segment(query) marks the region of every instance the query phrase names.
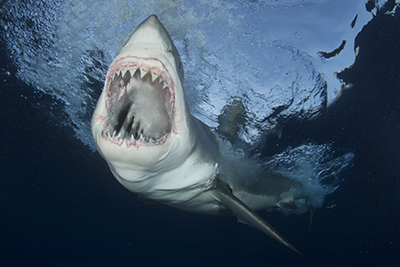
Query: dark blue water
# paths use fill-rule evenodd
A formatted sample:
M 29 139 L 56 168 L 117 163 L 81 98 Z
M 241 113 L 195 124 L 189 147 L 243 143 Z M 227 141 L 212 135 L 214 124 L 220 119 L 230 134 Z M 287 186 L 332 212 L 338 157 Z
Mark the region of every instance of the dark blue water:
M 62 110 L 43 108 L 55 101 L 48 96 L 34 93 L 34 89 L 15 78 L 15 70 L 2 43 L 0 47 L 1 80 L 0 107 L 1 162 L 0 175 L 0 266 L 7 266 L 256 266 L 400 266 L 398 253 L 400 249 L 399 204 L 400 182 L 400 11 L 394 16 L 381 15 L 372 19 L 355 40 L 361 49 L 353 67 L 341 73 L 339 77 L 353 84 L 353 88 L 344 92 L 341 98 L 317 119 L 307 122 L 290 121 L 285 127 L 280 138 L 271 137 L 262 149 L 264 157 L 311 140 L 320 143 L 333 142 L 333 149 L 356 152 L 353 165 L 342 174 L 346 178 L 335 193 L 327 197 L 325 206 L 338 205 L 332 209 L 321 208 L 315 219 L 310 236 L 308 232 L 309 214 L 285 216 L 277 212 L 260 214 L 304 254 L 302 258 L 261 233 L 230 218 L 195 215 L 163 206 L 149 208 L 140 202 L 113 178 L 102 158 L 77 141 L 72 130 L 58 125 Z

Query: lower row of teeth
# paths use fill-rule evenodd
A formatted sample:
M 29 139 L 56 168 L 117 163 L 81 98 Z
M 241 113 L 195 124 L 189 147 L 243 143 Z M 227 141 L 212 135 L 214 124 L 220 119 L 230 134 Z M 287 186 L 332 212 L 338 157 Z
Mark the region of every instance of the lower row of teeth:
M 133 141 L 146 142 L 154 142 L 164 137 L 165 135 L 157 139 L 152 138 L 150 137 L 146 137 L 141 134 L 136 138 L 135 138 L 134 134 L 131 134 L 129 138 L 126 138 L 126 135 L 121 132 L 121 130 L 118 134 L 116 130 L 114 130 L 112 134 L 109 131 L 105 134 L 109 137 L 120 139 L 131 140 L 129 141 L 135 142 Z

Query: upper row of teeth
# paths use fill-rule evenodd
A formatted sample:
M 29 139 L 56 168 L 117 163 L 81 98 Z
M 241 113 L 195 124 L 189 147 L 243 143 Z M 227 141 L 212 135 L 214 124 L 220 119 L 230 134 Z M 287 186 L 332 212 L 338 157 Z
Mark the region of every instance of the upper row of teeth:
M 122 70 L 115 73 L 114 77 L 114 79 L 116 75 L 120 75 L 123 77 L 125 76 L 126 72 L 130 71 L 129 72 L 131 76 L 132 77 L 136 72 L 138 70 L 140 71 L 140 78 L 143 79 L 143 78 L 146 74 L 150 73 L 152 81 L 153 84 L 158 77 L 159 79 L 159 83 L 163 83 L 162 88 L 165 89 L 168 87 L 167 83 L 159 76 L 150 71 L 151 72 L 147 72 L 139 68 L 140 69 L 129 70 Z

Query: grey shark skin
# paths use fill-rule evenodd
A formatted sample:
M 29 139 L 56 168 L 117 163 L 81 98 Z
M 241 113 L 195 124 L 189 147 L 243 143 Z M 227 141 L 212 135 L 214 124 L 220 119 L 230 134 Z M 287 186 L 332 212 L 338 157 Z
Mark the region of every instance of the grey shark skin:
M 161 203 L 191 212 L 215 215 L 236 215 L 239 221 L 247 224 L 263 232 L 297 253 L 303 255 L 257 214 L 253 210 L 281 207 L 292 209 L 297 208 L 293 201 L 305 198 L 299 185 L 287 178 L 264 174 L 262 178 L 247 184 L 238 182 L 232 175 L 237 175 L 234 171 L 230 173 L 231 166 L 221 167 L 221 156 L 214 134 L 201 122 L 189 114 L 186 104 L 182 85 L 183 71 L 179 55 L 167 31 L 155 15 L 151 15 L 135 29 L 129 40 L 112 63 L 108 71 L 103 91 L 99 99 L 92 118 L 92 133 L 99 152 L 107 162 L 115 178 L 125 187 L 138 195 L 140 199 L 147 203 Z

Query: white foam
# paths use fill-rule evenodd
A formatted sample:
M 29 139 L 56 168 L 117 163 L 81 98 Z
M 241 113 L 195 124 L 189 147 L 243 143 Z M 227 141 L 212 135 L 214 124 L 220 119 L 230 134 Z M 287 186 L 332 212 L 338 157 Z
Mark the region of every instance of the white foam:
M 318 208 L 322 206 L 323 201 L 326 195 L 333 193 L 339 186 L 340 181 L 343 179 L 339 174 L 350 165 L 354 157 L 354 152 L 345 153 L 337 157 L 332 149 L 331 144 L 324 144 L 320 145 L 314 144 L 306 144 L 295 148 L 290 148 L 283 152 L 272 157 L 265 165 L 270 172 L 288 177 L 302 183 L 305 188 L 309 191 L 310 201 L 311 205 Z
M 365 9 L 365 0 L 326 0 L 228 1 L 216 0 L 212 1 L 128 0 L 98 2 L 93 0 L 45 1 L 28 0 L 23 3 L 19 1 L 8 1 L 4 4 L 0 23 L 3 36 L 10 54 L 18 69 L 17 77 L 41 92 L 48 94 L 64 104 L 63 108 L 67 119 L 59 118 L 63 124 L 73 128 L 78 139 L 95 150 L 90 129 L 90 117 L 97 100 L 93 96 L 99 95 L 101 88 L 90 88 L 94 81 L 102 84 L 108 66 L 127 40 L 134 28 L 150 14 L 155 13 L 168 30 L 173 38 L 184 63 L 186 95 L 191 112 L 211 127 L 218 126 L 217 118 L 226 104 L 233 98 L 241 100 L 248 112 L 248 123 L 240 133 L 241 140 L 248 143 L 259 142 L 260 131 L 273 131 L 278 126 L 278 121 L 289 118 L 310 119 L 315 117 L 340 94 L 342 84 L 334 74 L 352 65 L 355 59 L 354 44 L 355 36 L 372 17 Z M 273 171 L 304 183 L 315 197 L 314 204 L 318 207 L 325 195 L 333 192 L 338 184 L 338 173 L 351 162 L 352 152 L 333 159 L 330 145 L 310 144 L 289 150 L 270 159 L 266 166 Z M 338 47 L 344 39 L 348 42 L 339 56 L 322 60 L 317 51 L 331 51 Z M 249 159 L 236 162 L 251 167 L 256 163 Z M 349 26 L 357 13 L 358 19 L 354 29 Z M 243 155 L 232 154 L 239 158 Z
M 103 81 L 105 73 L 93 71 L 96 67 L 90 55 L 92 51 L 101 51 L 101 55 L 96 60 L 107 66 L 126 41 L 134 28 L 151 13 L 157 14 L 174 39 L 182 56 L 186 73 L 186 89 L 191 111 L 211 126 L 217 126 L 216 119 L 225 103 L 234 96 L 242 99 L 247 109 L 251 110 L 249 123 L 241 138 L 249 142 L 258 141 L 257 129 L 274 129 L 278 117 L 301 116 L 305 119 L 315 117 L 327 102 L 332 102 L 340 92 L 340 83 L 334 73 L 353 64 L 355 56 L 352 44 L 356 35 L 372 15 L 365 11 L 365 1 L 329 0 L 300 1 L 296 0 L 266 1 L 163 1 L 107 1 L 100 4 L 96 1 L 59 1 L 55 0 L 41 1 L 31 1 L 22 4 L 18 1 L 7 1 L 4 5 L 7 19 L 0 22 L 12 56 L 18 67 L 17 77 L 41 91 L 65 102 L 65 112 L 70 120 L 64 123 L 74 128 L 77 137 L 84 143 L 93 147 L 88 119 L 96 100 L 85 82 L 89 78 Z M 330 51 L 339 46 L 344 38 L 348 44 L 338 57 L 324 60 L 317 55 L 317 51 Z M 356 14 L 360 15 L 354 29 L 349 26 Z M 264 121 L 279 107 L 283 110 L 276 116 Z M 94 67 L 88 74 L 88 67 Z M 245 132 L 256 133 L 251 136 Z
M 354 157 L 354 153 L 350 152 L 337 156 L 333 153 L 331 144 L 325 144 L 319 145 L 310 143 L 293 148 L 289 148 L 284 152 L 277 154 L 270 158 L 266 162 L 262 163 L 255 159 L 248 158 L 243 151 L 236 149 L 227 141 L 218 139 L 222 157 L 221 166 L 222 177 L 227 183 L 231 179 L 236 179 L 233 184 L 237 183 L 237 179 L 242 179 L 241 184 L 246 184 L 259 177 L 264 177 L 259 173 L 266 172 L 281 175 L 301 183 L 303 187 L 303 192 L 308 199 L 308 203 L 296 202 L 299 208 L 297 211 L 280 210 L 287 214 L 291 213 L 298 214 L 308 211 L 311 206 L 315 208 L 322 208 L 325 196 L 334 192 L 339 186 L 342 179 L 341 172 L 351 164 Z

